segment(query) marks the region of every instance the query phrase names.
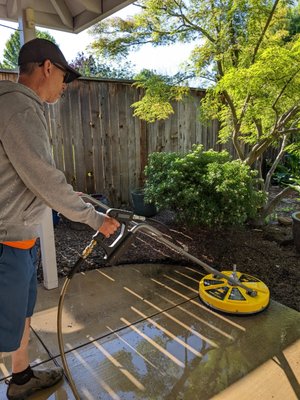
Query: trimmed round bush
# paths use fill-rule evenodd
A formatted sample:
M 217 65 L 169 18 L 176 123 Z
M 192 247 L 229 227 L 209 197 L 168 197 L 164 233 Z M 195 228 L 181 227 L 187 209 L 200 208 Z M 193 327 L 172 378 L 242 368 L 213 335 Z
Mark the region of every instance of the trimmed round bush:
M 249 218 L 254 219 L 260 207 L 264 204 L 266 197 L 264 192 L 257 189 L 257 172 L 239 160 L 233 160 L 227 151 L 217 152 L 212 150 L 204 151 L 202 145 L 196 145 L 188 154 L 170 153 L 151 153 L 145 171 L 146 178 L 145 193 L 147 201 L 155 203 L 157 209 L 168 209 L 176 212 L 177 219 L 188 225 L 222 226 L 239 225 L 244 224 Z

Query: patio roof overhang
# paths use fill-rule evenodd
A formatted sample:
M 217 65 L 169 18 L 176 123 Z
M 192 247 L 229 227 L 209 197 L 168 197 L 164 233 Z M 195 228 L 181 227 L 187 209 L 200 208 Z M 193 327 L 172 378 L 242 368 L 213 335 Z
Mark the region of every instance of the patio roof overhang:
M 20 18 L 24 17 L 28 26 L 38 25 L 42 27 L 74 33 L 78 33 L 84 30 L 130 4 L 135 0 L 0 0 L 0 19 L 20 23 Z

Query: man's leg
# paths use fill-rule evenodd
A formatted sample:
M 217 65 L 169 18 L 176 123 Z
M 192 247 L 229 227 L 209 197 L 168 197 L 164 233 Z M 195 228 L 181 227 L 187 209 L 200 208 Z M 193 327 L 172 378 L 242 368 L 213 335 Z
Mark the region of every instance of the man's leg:
M 17 350 L 12 353 L 12 372 L 14 373 L 18 373 L 23 371 L 28 367 L 29 363 L 29 359 L 28 348 L 30 333 L 30 318 L 26 318 L 23 336 L 21 342 L 20 346 Z
M 8 275 L 9 281 L 7 285 L 6 297 L 2 296 L 8 309 L 7 313 L 8 317 L 13 317 L 11 325 L 17 333 L 13 336 L 8 329 L 4 330 L 5 338 L 2 342 L 8 344 L 4 351 L 11 351 L 12 357 L 12 377 L 10 381 L 7 380 L 8 387 L 7 396 L 9 400 L 22 400 L 39 390 L 53 386 L 63 377 L 63 372 L 61 368 L 57 367 L 47 369 L 31 368 L 29 364 L 30 317 L 32 316 L 36 298 L 37 283 L 36 276 L 36 270 L 34 260 L 34 255 L 32 250 L 27 250 L 11 249 L 7 248 L 6 260 L 7 265 L 3 265 L 4 269 L 3 277 Z M 16 350 L 10 350 L 19 346 Z M 14 337 L 13 341 L 10 337 Z

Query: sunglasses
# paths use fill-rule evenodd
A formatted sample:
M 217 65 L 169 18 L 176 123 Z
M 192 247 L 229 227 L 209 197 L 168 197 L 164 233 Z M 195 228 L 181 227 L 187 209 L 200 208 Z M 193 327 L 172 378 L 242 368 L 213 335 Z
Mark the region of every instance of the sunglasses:
M 64 72 L 64 76 L 63 80 L 64 84 L 65 82 L 66 84 L 69 77 L 69 72 L 62 66 L 56 63 L 52 63 L 54 62 L 51 63 L 57 68 Z M 40 67 L 44 65 L 44 61 L 43 63 L 40 63 L 39 66 Z
M 67 83 L 67 81 L 69 77 L 69 73 L 65 68 L 58 64 L 54 63 L 53 63 L 57 68 L 64 72 L 64 77 L 63 82 L 66 83 Z

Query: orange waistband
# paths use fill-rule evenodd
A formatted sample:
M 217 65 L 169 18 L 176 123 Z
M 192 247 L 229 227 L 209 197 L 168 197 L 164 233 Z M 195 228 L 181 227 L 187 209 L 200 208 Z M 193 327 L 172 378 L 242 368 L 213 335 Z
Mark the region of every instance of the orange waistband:
M 29 249 L 33 247 L 35 245 L 36 239 L 30 239 L 32 240 L 17 241 L 13 241 L 1 242 L 5 245 L 10 246 L 15 248 L 24 249 Z

